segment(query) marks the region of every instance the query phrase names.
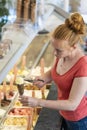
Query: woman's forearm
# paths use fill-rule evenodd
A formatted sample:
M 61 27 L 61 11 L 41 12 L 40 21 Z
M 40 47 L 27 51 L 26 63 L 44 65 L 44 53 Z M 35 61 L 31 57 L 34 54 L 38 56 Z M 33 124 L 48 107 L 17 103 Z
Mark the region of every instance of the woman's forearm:
M 77 108 L 73 107 L 75 106 L 71 101 L 67 100 L 58 100 L 52 101 L 54 100 L 47 100 L 39 99 L 38 104 L 38 106 L 49 108 L 59 110 L 64 110 L 73 111 Z

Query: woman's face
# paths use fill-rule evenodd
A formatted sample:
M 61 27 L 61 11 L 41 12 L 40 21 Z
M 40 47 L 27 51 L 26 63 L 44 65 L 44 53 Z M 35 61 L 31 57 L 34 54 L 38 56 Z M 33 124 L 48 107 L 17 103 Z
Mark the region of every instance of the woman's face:
M 71 51 L 72 46 L 71 48 L 70 45 L 69 45 L 67 40 L 53 39 L 52 40 L 52 44 L 54 51 L 54 55 L 59 58 L 63 58 L 69 56 L 69 55 Z

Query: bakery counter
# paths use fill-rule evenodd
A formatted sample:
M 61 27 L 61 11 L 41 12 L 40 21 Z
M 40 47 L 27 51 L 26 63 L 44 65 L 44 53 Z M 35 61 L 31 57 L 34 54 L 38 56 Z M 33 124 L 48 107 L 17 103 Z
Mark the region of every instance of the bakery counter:
M 60 116 L 57 110 L 50 109 L 46 108 L 42 108 L 41 112 L 40 113 L 37 121 L 35 126 L 34 130 L 60 130 L 61 122 Z M 55 85 L 53 84 L 55 83 L 53 83 L 50 89 L 50 91 L 48 95 L 47 99 L 54 100 L 58 99 L 57 98 L 57 90 Z

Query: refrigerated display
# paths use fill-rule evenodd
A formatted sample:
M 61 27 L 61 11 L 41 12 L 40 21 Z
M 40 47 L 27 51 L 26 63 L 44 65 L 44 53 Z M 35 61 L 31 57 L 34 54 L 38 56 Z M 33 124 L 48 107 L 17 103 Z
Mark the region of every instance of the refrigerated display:
M 8 24 L 3 27 L 2 41 L 3 40 L 7 38 L 7 36 L 11 39 L 13 43 L 10 50 L 8 52 L 4 57 L 3 59 L 0 59 L 0 83 L 2 83 L 5 79 L 6 81 L 6 76 L 12 74 L 12 71 L 15 64 L 17 64 L 17 66 L 19 70 L 19 75 L 24 76 L 23 73 L 23 68 L 21 71 L 21 66 L 23 67 L 21 63 L 21 62 L 23 55 L 25 55 L 27 60 L 26 59 L 26 64 L 24 70 L 26 67 L 26 71 L 28 71 L 29 75 L 35 76 L 35 70 L 37 75 L 38 73 L 39 75 L 41 69 L 40 67 L 41 63 L 40 62 L 42 58 L 44 59 L 44 63 L 45 63 L 44 67 L 44 71 L 47 71 L 51 66 L 54 58 L 52 53 L 52 49 L 51 45 L 50 36 L 49 34 L 60 24 L 63 23 L 64 19 L 68 16 L 68 13 L 66 13 L 56 6 L 51 4 L 52 5 L 47 5 L 46 10 L 47 11 L 45 16 L 44 17 L 44 29 L 48 31 L 48 33 L 44 34 L 38 34 L 39 31 L 44 31 L 39 29 L 35 30 L 35 28 L 30 28 L 29 27 L 30 31 L 32 29 L 32 33 L 31 35 L 28 35 L 24 29 L 25 29 L 26 25 L 23 25 L 22 28 L 17 28 L 20 26 L 16 24 Z M 16 103 L 20 104 L 19 100 L 17 103 L 18 92 L 16 91 L 17 92 L 11 102 L 2 119 L 0 123 L 2 127 L 2 125 L 7 117 L 7 116 L 9 112 Z M 41 98 L 45 97 L 46 99 L 49 92 L 45 90 L 46 96 L 40 95 L 43 94 L 42 91 L 38 91 L 34 92 L 34 88 L 35 90 L 37 89 L 33 87 L 32 90 L 29 91 L 29 95 L 30 94 L 34 93 L 34 97 L 36 95 L 38 98 L 38 92 Z M 13 38 L 15 37 L 9 37 L 12 36 L 14 33 L 14 28 L 17 32 L 17 35 L 15 34 L 18 38 L 18 39 Z M 19 30 L 21 30 L 22 35 L 26 41 L 22 40 L 21 39 L 21 34 L 18 33 Z M 41 110 L 41 108 L 39 108 L 38 111 Z M 12 26 L 16 25 L 15 28 Z M 10 31 L 11 33 L 6 33 Z M 27 90 L 25 92 L 27 95 Z M 36 109 L 33 111 L 36 112 Z M 58 10 L 58 8 L 59 9 L 59 13 Z M 26 87 L 27 89 L 29 88 L 27 87 Z M 18 88 L 14 89 L 17 90 L 17 89 Z M 28 33 L 30 34 L 30 32 Z

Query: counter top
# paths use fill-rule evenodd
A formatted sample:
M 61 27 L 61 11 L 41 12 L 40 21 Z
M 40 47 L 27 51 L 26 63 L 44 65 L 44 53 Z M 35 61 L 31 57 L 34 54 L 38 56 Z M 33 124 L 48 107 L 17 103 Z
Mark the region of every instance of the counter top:
M 59 114 L 57 110 L 50 109 L 46 108 L 42 108 L 42 110 L 41 111 L 38 119 L 35 127 L 34 130 L 60 130 L 61 123 L 61 119 Z M 57 98 L 57 89 L 55 85 L 53 84 L 50 89 L 50 91 L 48 95 L 47 99 L 54 100 L 58 99 Z

